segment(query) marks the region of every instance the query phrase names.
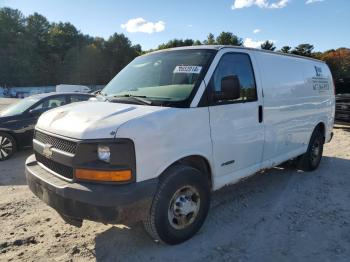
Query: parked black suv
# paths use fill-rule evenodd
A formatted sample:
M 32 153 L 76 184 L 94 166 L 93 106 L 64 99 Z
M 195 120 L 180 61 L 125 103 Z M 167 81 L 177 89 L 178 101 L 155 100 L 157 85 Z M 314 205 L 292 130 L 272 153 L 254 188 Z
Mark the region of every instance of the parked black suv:
M 338 122 L 346 122 L 350 123 L 350 78 L 343 78 L 345 79 L 341 79 L 337 80 L 335 85 L 336 87 L 336 105 L 335 120 Z

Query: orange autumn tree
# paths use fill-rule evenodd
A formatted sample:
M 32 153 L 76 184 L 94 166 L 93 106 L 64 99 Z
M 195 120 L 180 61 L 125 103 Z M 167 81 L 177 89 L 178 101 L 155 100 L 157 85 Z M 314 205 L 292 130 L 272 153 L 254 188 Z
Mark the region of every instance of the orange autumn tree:
M 332 70 L 333 77 L 336 81 L 338 79 L 349 78 L 350 76 L 350 49 L 348 48 L 338 48 L 340 49 L 333 50 L 329 50 L 323 53 L 319 54 L 318 58 L 326 62 L 330 68 L 331 72 Z

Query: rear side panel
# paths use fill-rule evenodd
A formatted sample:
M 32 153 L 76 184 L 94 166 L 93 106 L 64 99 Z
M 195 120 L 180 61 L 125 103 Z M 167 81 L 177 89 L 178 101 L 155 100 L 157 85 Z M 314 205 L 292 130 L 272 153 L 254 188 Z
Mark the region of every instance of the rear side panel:
M 309 93 L 307 94 L 311 97 L 315 104 L 313 104 L 316 109 L 312 114 L 311 120 L 312 120 L 315 126 L 318 122 L 322 122 L 325 124 L 326 130 L 325 129 L 326 143 L 331 137 L 331 133 L 333 129 L 334 120 L 335 112 L 335 104 L 334 85 L 332 76 L 328 66 L 324 63 L 319 62 L 319 63 L 307 60 L 304 60 L 304 67 L 303 74 L 306 81 L 306 88 Z
M 315 60 L 311 60 L 295 57 L 279 55 L 265 52 L 256 52 L 255 56 L 260 68 L 264 98 L 264 108 L 265 142 L 263 160 L 265 167 L 272 166 L 301 154 L 305 152 L 312 132 L 317 123 L 324 122 L 326 126 L 327 133 L 330 133 L 333 118 L 332 113 L 332 106 L 334 109 L 334 101 L 332 81 L 329 71 L 326 65 Z

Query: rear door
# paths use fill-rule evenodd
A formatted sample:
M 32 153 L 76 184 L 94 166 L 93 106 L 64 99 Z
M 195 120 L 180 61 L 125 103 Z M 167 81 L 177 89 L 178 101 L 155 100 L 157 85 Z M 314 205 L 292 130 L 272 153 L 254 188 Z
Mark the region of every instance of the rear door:
M 259 116 L 260 106 L 262 110 L 261 95 L 257 88 L 257 83 L 254 72 L 252 60 L 249 53 L 241 52 L 228 52 L 223 54 L 212 76 L 208 85 L 209 98 L 210 104 L 209 108 L 212 144 L 213 148 L 213 158 L 215 166 L 215 173 L 221 183 L 226 184 L 253 173 L 259 169 L 262 158 L 264 142 L 264 127 L 261 114 Z M 220 92 L 222 78 L 228 76 L 237 76 L 239 80 L 241 88 L 241 95 L 239 99 L 228 101 L 212 101 L 210 94 L 214 92 Z

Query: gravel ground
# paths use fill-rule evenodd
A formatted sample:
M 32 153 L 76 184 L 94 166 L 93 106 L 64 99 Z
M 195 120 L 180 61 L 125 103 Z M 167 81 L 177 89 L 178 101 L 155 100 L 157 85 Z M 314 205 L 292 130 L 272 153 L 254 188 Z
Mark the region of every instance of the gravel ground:
M 105 225 L 87 221 L 81 229 L 65 224 L 55 211 L 47 206 L 34 196 L 27 188 L 24 175 L 24 160 L 31 154 L 31 150 L 22 151 L 9 160 L 0 163 L 0 218 L 1 224 L 0 247 L 0 261 L 180 261 L 294 261 L 349 261 L 350 251 L 350 127 L 336 126 L 334 140 L 325 147 L 324 157 L 318 170 L 311 173 L 303 173 L 288 165 L 264 171 L 238 184 L 224 188 L 214 194 L 209 216 L 199 233 L 189 241 L 176 246 L 166 246 L 152 242 L 144 231 L 140 223 L 132 227 Z

